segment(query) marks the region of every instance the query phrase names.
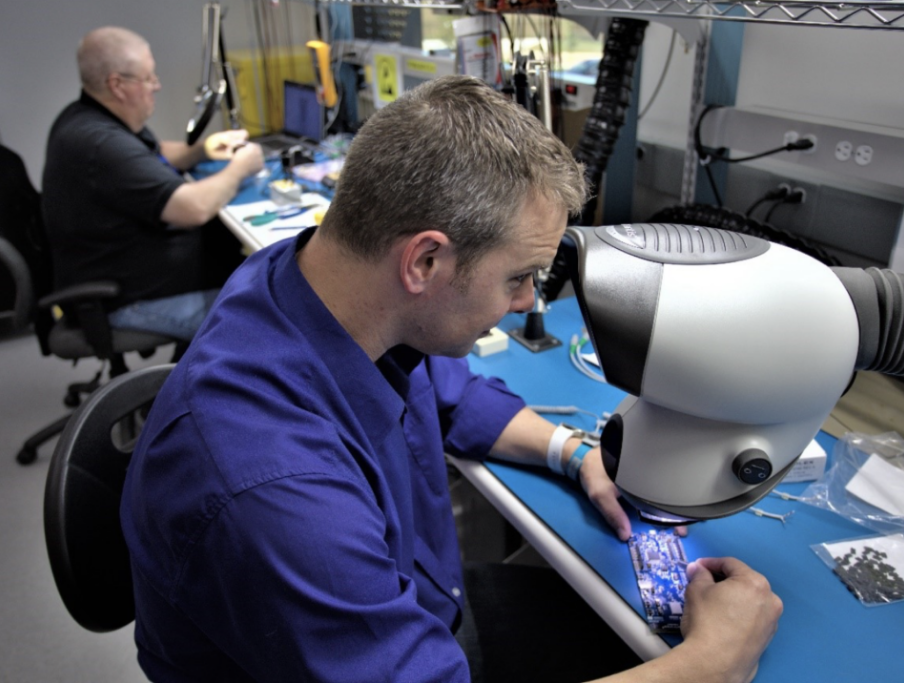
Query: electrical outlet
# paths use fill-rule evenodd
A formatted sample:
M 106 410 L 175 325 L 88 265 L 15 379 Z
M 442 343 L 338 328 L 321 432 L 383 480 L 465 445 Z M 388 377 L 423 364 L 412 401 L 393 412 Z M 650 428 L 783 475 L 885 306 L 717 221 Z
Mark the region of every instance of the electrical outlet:
M 812 134 L 808 134 L 803 137 L 804 140 L 808 140 L 812 142 L 812 147 L 803 151 L 804 154 L 812 154 L 816 152 L 817 146 L 817 137 Z
M 835 154 L 835 158 L 839 161 L 843 162 L 848 160 L 851 158 L 853 151 L 853 144 L 849 141 L 843 140 L 836 143 Z
M 868 145 L 859 145 L 854 152 L 854 159 L 857 164 L 861 166 L 866 166 L 871 163 L 873 154 L 873 148 Z
M 783 138 L 783 145 L 787 146 L 790 144 L 798 141 L 800 136 L 796 131 L 786 131 Z

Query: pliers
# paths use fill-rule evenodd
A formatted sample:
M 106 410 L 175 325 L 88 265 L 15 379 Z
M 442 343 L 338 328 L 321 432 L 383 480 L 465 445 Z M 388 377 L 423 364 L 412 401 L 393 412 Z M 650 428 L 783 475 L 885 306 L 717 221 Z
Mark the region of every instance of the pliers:
M 262 226 L 270 223 L 274 221 L 293 217 L 302 214 L 304 210 L 300 207 L 292 207 L 290 208 L 267 211 L 262 214 L 253 215 L 245 217 L 244 221 L 249 222 L 251 226 Z

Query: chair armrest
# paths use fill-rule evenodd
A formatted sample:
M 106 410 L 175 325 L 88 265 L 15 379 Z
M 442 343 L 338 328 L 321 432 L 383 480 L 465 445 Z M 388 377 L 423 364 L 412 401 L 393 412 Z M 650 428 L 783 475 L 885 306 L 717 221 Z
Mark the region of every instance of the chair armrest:
M 104 303 L 118 295 L 120 288 L 118 284 L 112 281 L 96 281 L 71 286 L 51 293 L 39 300 L 39 306 L 45 309 L 55 306 L 61 306 L 65 312 L 64 317 L 56 324 L 63 324 L 70 328 L 80 328 L 97 357 L 106 360 L 111 360 L 114 356 L 112 331 L 109 325 L 106 308 Z
M 120 288 L 117 283 L 110 281 L 97 281 L 71 286 L 51 293 L 41 298 L 37 304 L 42 308 L 49 308 L 55 305 L 63 305 L 95 300 L 111 299 L 119 294 Z

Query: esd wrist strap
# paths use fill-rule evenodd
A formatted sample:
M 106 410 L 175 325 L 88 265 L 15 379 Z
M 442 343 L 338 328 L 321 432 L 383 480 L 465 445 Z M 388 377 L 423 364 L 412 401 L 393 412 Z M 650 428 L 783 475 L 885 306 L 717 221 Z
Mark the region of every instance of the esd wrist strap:
M 559 424 L 555 429 L 550 439 L 547 450 L 547 466 L 554 472 L 561 475 L 565 474 L 562 464 L 562 454 L 565 443 L 574 436 L 574 430 Z

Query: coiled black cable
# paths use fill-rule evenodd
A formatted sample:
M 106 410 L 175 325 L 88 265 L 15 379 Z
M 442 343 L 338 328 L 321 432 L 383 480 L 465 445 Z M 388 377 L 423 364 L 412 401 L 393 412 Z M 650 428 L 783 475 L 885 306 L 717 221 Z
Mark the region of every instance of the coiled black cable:
M 634 72 L 648 22 L 639 20 L 615 17 L 611 21 L 606 34 L 604 54 L 599 66 L 594 100 L 582 130 L 581 136 L 574 150 L 574 157 L 585 165 L 585 176 L 591 191 L 590 198 L 584 207 L 578 224 L 592 226 L 596 211 L 600 184 L 631 102 Z
M 595 222 L 600 184 L 631 103 L 634 72 L 648 22 L 639 20 L 616 17 L 611 20 L 606 34 L 604 53 L 599 65 L 594 100 L 573 153 L 576 159 L 585 165 L 585 176 L 589 189 L 589 196 L 576 223 L 580 225 L 591 225 Z M 561 246 L 542 286 L 542 293 L 546 301 L 554 301 L 570 278 L 570 272 Z

